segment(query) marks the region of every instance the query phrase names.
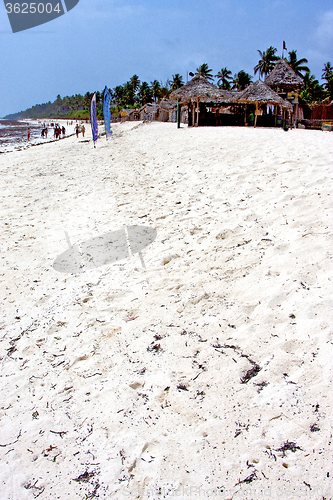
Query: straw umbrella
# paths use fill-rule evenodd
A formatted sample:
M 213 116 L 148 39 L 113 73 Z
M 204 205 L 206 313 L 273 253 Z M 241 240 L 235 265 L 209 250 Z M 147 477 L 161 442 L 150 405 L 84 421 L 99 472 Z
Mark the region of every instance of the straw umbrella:
M 293 109 L 292 105 L 287 101 L 282 98 L 274 91 L 270 87 L 260 80 L 250 85 L 244 90 L 240 92 L 237 98 L 237 103 L 255 104 L 256 108 L 254 127 L 257 123 L 257 116 L 260 103 L 261 104 L 268 104 L 277 105 L 281 107 L 282 109 L 292 111 Z
M 195 75 L 187 84 L 174 91 L 170 95 L 170 99 L 179 100 L 181 104 L 185 104 L 192 105 L 193 117 L 195 116 L 195 102 L 197 107 L 197 113 L 195 126 L 198 126 L 199 122 L 199 102 L 226 102 L 227 96 L 227 92 L 220 89 L 213 84 L 209 82 L 203 77 L 199 75 Z

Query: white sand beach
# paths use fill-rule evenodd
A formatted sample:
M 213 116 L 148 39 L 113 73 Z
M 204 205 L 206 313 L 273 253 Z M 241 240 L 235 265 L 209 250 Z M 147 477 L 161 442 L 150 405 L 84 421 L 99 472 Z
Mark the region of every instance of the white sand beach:
M 5 500 L 42 499 L 129 499 L 210 498 L 254 500 L 266 499 L 333 499 L 332 434 L 332 279 L 332 179 L 333 133 L 320 131 L 247 128 L 176 128 L 175 123 L 128 123 L 114 125 L 112 139 L 100 138 L 93 149 L 90 130 L 85 139 L 70 137 L 59 141 L 1 155 L 2 185 L 2 269 L 0 475 L 0 498 Z

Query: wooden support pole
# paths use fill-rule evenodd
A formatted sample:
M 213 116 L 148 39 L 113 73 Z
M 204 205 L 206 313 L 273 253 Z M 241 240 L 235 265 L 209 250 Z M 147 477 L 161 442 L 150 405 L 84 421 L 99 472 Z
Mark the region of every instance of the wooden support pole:
M 198 127 L 199 123 L 199 100 L 197 100 L 197 112 L 196 123 L 196 127 Z
M 180 107 L 179 98 L 177 101 L 177 128 L 180 128 Z

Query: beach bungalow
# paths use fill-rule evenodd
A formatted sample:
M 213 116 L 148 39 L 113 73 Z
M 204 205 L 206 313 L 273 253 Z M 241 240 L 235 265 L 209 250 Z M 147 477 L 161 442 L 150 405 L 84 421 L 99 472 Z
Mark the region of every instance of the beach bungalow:
M 293 106 L 293 116 L 296 125 L 297 120 L 300 120 L 304 118 L 303 106 L 300 103 L 299 94 L 304 84 L 302 80 L 289 65 L 286 60 L 283 58 L 277 61 L 272 71 L 265 79 L 265 83 L 283 98 L 289 100 Z
M 165 121 L 176 122 L 177 116 L 177 105 L 173 100 L 164 98 L 158 103 L 159 111 L 157 119 L 159 121 Z
M 293 111 L 293 106 L 288 100 L 284 99 L 276 92 L 263 82 L 259 80 L 252 84 L 242 91 L 228 91 L 220 89 L 213 84 L 209 82 L 202 76 L 196 75 L 187 84 L 171 93 L 170 98 L 178 101 L 183 105 L 187 105 L 188 109 L 188 122 L 189 126 L 217 126 L 221 125 L 236 126 L 243 126 L 248 124 L 248 119 L 253 112 L 254 120 L 254 126 L 285 126 L 290 119 Z
M 210 125 L 216 125 L 216 109 L 220 109 L 223 106 L 229 106 L 234 100 L 234 96 L 235 92 L 225 91 L 220 89 L 205 78 L 200 75 L 195 75 L 192 79 L 183 86 L 174 91 L 170 94 L 170 98 L 174 100 L 179 100 L 180 104 L 187 108 L 188 119 L 187 120 L 189 126 Z
M 254 126 L 285 126 L 290 121 L 293 110 L 293 106 L 290 102 L 284 99 L 261 80 L 259 80 L 247 87 L 237 95 L 237 103 L 247 105 L 243 111 L 244 123 L 245 125 L 251 112 L 254 112 Z
M 286 99 L 288 92 L 295 92 L 299 93 L 303 85 L 303 81 L 294 71 L 289 65 L 286 60 L 282 58 L 277 61 L 273 69 L 265 79 L 265 83 L 278 93 L 279 95 L 282 94 Z
M 176 120 L 177 105 L 174 101 L 167 99 L 163 99 L 158 103 L 148 103 L 141 107 L 138 112 L 139 114 L 140 120 L 156 121 L 169 122 L 167 121 L 175 122 Z

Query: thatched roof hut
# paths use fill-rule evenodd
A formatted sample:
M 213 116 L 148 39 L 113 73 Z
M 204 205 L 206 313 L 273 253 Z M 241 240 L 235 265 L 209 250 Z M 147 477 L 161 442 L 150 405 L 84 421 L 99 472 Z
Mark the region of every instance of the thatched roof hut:
M 174 100 L 163 98 L 158 104 L 160 108 L 170 111 L 176 109 L 177 105 L 174 101 Z
M 259 112 L 259 106 L 265 104 L 279 106 L 285 110 L 293 111 L 293 106 L 286 100 L 281 97 L 273 90 L 270 87 L 260 80 L 259 80 L 247 87 L 247 88 L 240 92 L 237 98 L 237 103 L 251 104 L 255 104 L 256 108 L 256 111 L 254 125 L 255 127 L 257 123 L 257 116 Z
M 193 117 L 195 113 L 194 108 L 194 102 L 197 106 L 196 114 L 197 112 L 196 126 L 199 124 L 199 103 L 202 102 L 227 103 L 234 102 L 233 92 L 221 90 L 215 85 L 207 81 L 207 79 L 200 75 L 195 75 L 187 84 L 170 93 L 170 98 L 174 100 L 179 100 L 180 104 L 192 104 L 193 108 Z
M 174 91 L 170 94 L 170 98 L 175 100 L 179 99 L 181 104 L 196 101 L 218 101 L 224 97 L 224 91 L 223 91 L 213 84 L 207 81 L 207 79 L 200 75 L 195 75 L 188 83 Z
M 167 99 L 163 99 L 158 103 L 148 103 L 141 107 L 138 111 L 140 119 L 143 120 L 147 118 L 152 119 L 159 121 L 172 121 L 173 114 L 176 112 L 177 104 L 174 100 Z
M 268 104 L 279 105 L 283 109 L 293 110 L 292 105 L 281 97 L 274 91 L 265 83 L 259 80 L 250 85 L 242 91 L 238 93 L 237 99 L 236 103 L 258 104 Z
M 297 89 L 303 86 L 303 82 L 289 65 L 285 59 L 279 59 L 276 63 L 271 73 L 266 77 L 265 82 L 266 84 L 275 89 L 279 89 L 277 91 L 285 89 L 286 90 L 292 90 Z

